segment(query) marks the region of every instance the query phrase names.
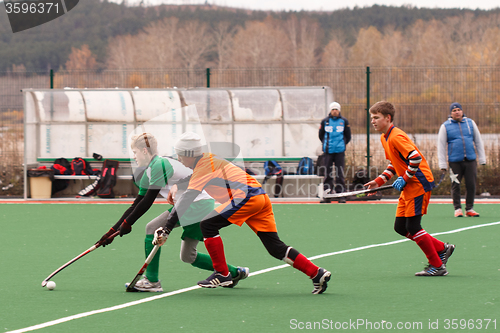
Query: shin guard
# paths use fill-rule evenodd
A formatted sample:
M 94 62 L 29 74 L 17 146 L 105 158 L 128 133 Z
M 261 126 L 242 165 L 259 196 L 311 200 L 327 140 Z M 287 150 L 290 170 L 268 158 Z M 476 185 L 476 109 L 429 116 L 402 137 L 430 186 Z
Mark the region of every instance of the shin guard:
M 412 240 L 416 242 L 418 246 L 419 246 L 426 256 L 430 264 L 436 267 L 442 267 L 442 262 L 434 245 L 433 237 L 427 233 L 423 228 L 421 230 L 412 236 Z
M 313 278 L 317 274 L 319 267 L 315 265 L 308 259 L 297 251 L 295 248 L 289 247 L 287 250 L 286 255 L 283 259 L 286 263 L 299 270 L 311 278 Z
M 205 246 L 212 260 L 212 263 L 215 270 L 225 276 L 227 276 L 229 273 L 228 267 L 226 262 L 223 244 L 221 237 L 219 235 L 209 238 L 205 238 L 204 241 Z
M 159 278 L 159 262 L 161 250 L 161 246 L 156 253 L 156 254 L 150 263 L 147 267 L 146 272 L 146 276 L 150 282 L 158 282 Z M 151 235 L 147 234 L 145 238 L 145 257 L 147 258 L 154 247 L 152 243 L 154 236 L 155 235 Z

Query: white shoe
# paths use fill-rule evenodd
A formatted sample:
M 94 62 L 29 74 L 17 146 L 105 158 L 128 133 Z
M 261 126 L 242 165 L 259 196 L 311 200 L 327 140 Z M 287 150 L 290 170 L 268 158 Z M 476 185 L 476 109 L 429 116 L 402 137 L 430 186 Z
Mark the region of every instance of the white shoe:
M 134 287 L 136 290 L 146 292 L 163 292 L 160 281 L 156 282 L 151 282 L 148 280 L 146 276 L 145 276 L 140 280 L 138 281 Z M 128 282 L 124 285 L 128 288 L 129 284 Z

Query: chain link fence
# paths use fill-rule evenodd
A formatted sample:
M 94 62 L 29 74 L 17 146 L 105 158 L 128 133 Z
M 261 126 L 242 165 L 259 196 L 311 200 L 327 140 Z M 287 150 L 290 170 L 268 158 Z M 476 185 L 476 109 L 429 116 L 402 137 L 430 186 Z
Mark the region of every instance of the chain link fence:
M 23 189 L 22 169 L 24 145 L 23 110 L 22 89 L 29 88 L 136 88 L 246 87 L 281 86 L 328 86 L 332 88 L 335 100 L 342 105 L 342 115 L 349 120 L 353 135 L 353 142 L 349 144 L 346 153 L 346 179 L 352 179 L 358 169 L 369 166 L 371 177 L 378 175 L 387 164 L 379 139 L 380 135 L 370 128 L 366 107 L 380 100 L 387 100 L 395 104 L 397 111 L 394 124 L 407 132 L 423 152 L 435 174 L 439 174 L 436 145 L 438 128 L 448 117 L 450 104 L 456 101 L 462 104 L 465 114 L 476 122 L 482 134 L 487 155 L 487 166 L 479 168 L 477 191 L 500 195 L 500 173 L 497 169 L 500 161 L 499 138 L 500 134 L 500 67 L 413 67 L 409 68 L 393 67 L 355 67 L 351 68 L 278 68 L 204 69 L 71 71 L 0 72 L 0 188 L 0 196 L 21 196 Z M 450 189 L 445 182 L 435 194 L 448 194 Z

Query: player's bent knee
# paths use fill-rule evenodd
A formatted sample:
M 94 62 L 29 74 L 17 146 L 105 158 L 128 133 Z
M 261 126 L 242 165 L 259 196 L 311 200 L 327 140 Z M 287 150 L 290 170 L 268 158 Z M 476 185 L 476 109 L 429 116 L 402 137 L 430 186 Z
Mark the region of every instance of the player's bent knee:
M 273 232 L 258 232 L 257 234 L 270 255 L 279 260 L 283 260 L 287 254 L 288 246 L 279 239 L 277 233 Z
M 406 218 L 404 217 L 396 217 L 396 219 L 394 225 L 394 230 L 399 234 L 403 236 L 406 236 L 408 232 L 406 228 Z
M 421 225 L 421 221 L 422 215 L 419 215 L 415 216 L 407 218 L 406 227 L 406 228 L 411 235 L 415 235 L 417 233 L 422 229 Z
M 193 256 L 193 253 L 185 253 L 181 252 L 180 254 L 180 258 L 182 262 L 190 264 L 194 263 L 194 262 L 196 258 L 196 251 Z
M 203 237 L 205 238 L 209 238 L 214 237 L 218 235 L 220 229 L 231 224 L 229 221 L 220 215 L 216 215 L 205 220 L 200 223 L 200 228 L 202 232 Z

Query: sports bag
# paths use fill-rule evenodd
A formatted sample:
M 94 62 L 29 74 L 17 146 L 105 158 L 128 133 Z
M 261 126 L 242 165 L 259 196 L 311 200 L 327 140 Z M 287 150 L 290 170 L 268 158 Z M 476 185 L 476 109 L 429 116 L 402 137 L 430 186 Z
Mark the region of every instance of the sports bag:
M 71 165 L 72 175 L 93 175 L 94 173 L 90 166 L 83 158 L 79 157 L 76 157 L 72 160 Z
M 51 167 L 52 170 L 54 170 L 54 175 L 72 175 L 71 164 L 66 158 L 59 158 L 54 161 L 54 163 Z M 52 183 L 52 194 L 61 191 L 65 189 L 69 186 L 69 180 L 55 179 Z
M 115 197 L 114 193 L 113 188 L 116 184 L 117 175 L 117 171 L 119 166 L 119 161 L 111 160 L 105 160 L 103 164 L 102 172 L 101 177 L 98 184 L 98 188 L 96 192 L 96 195 L 102 198 L 113 198 Z
M 300 175 L 313 175 L 314 173 L 314 164 L 312 159 L 308 157 L 302 157 L 299 161 L 297 170 L 297 174 Z
M 274 160 L 269 160 L 265 162 L 264 161 L 264 165 L 265 177 L 262 184 L 265 184 L 272 176 L 276 175 L 276 182 L 273 190 L 275 199 L 281 195 L 283 186 L 283 170 L 281 166 Z

